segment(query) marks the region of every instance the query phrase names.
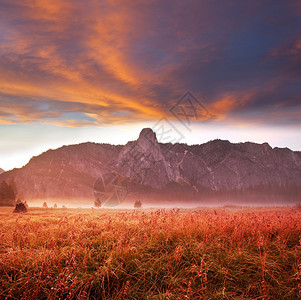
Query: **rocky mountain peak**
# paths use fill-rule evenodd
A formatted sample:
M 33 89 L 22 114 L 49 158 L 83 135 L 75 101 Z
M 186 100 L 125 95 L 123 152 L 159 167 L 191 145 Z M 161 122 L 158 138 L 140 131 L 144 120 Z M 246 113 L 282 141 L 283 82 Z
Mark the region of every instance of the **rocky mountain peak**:
M 1 167 L 0 169 L 0 174 L 5 172 Z
M 93 185 L 100 175 L 112 172 L 116 172 L 131 183 L 167 192 L 180 185 L 191 188 L 202 193 L 206 191 L 219 191 L 242 190 L 255 187 L 267 187 L 295 185 L 301 187 L 301 152 L 290 150 L 286 148 L 272 148 L 267 143 L 259 144 L 249 142 L 233 144 L 226 140 L 214 140 L 201 145 L 169 144 L 159 143 L 155 133 L 151 128 L 143 128 L 137 140 L 131 141 L 124 145 L 113 146 L 115 145 L 87 143 L 62 147 L 56 150 L 47 151 L 39 156 L 32 158 L 28 164 L 22 168 L 5 172 L 0 175 L 0 182 L 15 183 L 18 192 L 28 199 L 46 199 L 54 198 L 85 199 L 93 197 Z
M 144 128 L 140 133 L 139 137 L 136 141 L 128 143 L 120 153 L 117 162 L 117 169 L 119 173 L 127 177 L 135 179 L 138 183 L 147 185 L 156 188 L 160 188 L 166 185 L 173 177 L 170 165 L 165 159 L 165 158 L 161 151 L 155 132 L 150 128 Z
M 154 145 L 158 144 L 157 137 L 156 138 L 156 133 L 150 128 L 143 128 L 140 133 L 137 141 L 141 144 Z

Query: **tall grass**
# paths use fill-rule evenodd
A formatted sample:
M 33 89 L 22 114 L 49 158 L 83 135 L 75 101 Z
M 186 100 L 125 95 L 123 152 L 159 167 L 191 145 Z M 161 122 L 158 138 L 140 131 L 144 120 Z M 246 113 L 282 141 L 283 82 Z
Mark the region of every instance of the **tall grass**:
M 297 299 L 301 297 L 301 210 L 289 208 L 259 209 L 233 209 L 208 209 L 189 211 L 121 211 L 97 210 L 93 212 L 73 210 L 30 210 L 28 214 L 16 216 L 6 211 L 0 212 L 0 299 Z

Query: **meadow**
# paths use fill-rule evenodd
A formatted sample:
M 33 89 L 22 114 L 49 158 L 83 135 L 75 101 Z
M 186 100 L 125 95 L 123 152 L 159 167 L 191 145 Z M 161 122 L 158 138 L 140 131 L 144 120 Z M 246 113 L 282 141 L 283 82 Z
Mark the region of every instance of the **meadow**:
M 12 208 L 0 208 L 0 299 L 301 299 L 301 210 L 296 208 L 247 208 L 225 207 L 223 208 L 203 208 L 191 210 L 151 210 L 65 209 L 31 209 L 25 214 L 12 214 Z

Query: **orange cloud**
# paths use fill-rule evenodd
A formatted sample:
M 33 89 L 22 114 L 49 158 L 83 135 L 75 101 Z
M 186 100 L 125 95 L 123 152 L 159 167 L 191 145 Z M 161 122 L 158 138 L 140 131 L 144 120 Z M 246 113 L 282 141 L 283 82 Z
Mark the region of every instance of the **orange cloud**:
M 234 110 L 250 101 L 252 88 L 246 87 L 246 92 L 235 91 L 236 85 L 235 77 L 229 86 L 228 78 L 222 75 L 218 76 L 224 86 L 219 89 L 223 92 L 212 93 L 213 88 L 214 74 L 218 68 L 213 62 L 214 71 L 209 71 L 210 63 L 222 57 L 210 39 L 199 40 L 203 30 L 207 33 L 206 19 L 202 18 L 198 28 L 189 23 L 191 11 L 182 18 L 174 19 L 181 15 L 182 11 L 173 11 L 173 18 L 158 9 L 160 2 L 154 1 L 147 2 L 110 0 L 104 1 L 48 0 L 4 0 L 4 9 L 0 14 L 4 34 L 0 41 L 0 94 L 0 105 L 5 114 L 0 118 L 0 123 L 11 122 L 34 121 L 40 119 L 62 125 L 65 122 L 57 117 L 67 112 L 79 112 L 91 119 L 85 120 L 66 119 L 66 125 L 79 126 L 83 124 L 117 123 L 159 119 L 167 113 L 169 103 L 171 105 L 188 89 L 198 88 L 201 81 L 211 94 L 206 107 L 217 120 L 225 118 Z M 210 26 L 220 19 L 213 14 L 214 18 L 210 19 Z M 1 104 L 11 100 L 13 109 Z M 300 50 L 300 40 L 295 44 L 294 51 Z M 49 103 L 49 110 L 53 111 L 53 120 L 46 110 Z M 234 86 L 234 91 L 224 88 Z M 176 29 L 163 27 L 167 24 Z M 180 10 L 185 9 L 180 5 Z M 196 91 L 202 93 L 201 89 Z
M 226 97 L 219 100 L 218 100 L 210 105 L 208 109 L 209 109 L 210 113 L 218 120 L 220 120 L 226 118 L 228 112 L 229 112 L 238 105 L 237 100 L 232 96 L 226 96 Z
M 77 102 L 100 107 L 99 112 L 103 107 L 107 107 L 107 112 L 99 114 L 98 121 L 105 122 L 130 121 L 137 118 L 154 119 L 161 115 L 160 108 L 152 106 L 152 102 L 141 93 L 133 93 L 139 86 L 145 70 L 139 70 L 127 59 L 126 50 L 129 46 L 128 37 L 134 29 L 131 21 L 132 17 L 124 5 L 120 11 L 116 3 L 102 14 L 91 14 L 91 20 L 85 25 L 84 35 L 79 37 L 86 50 L 78 55 L 72 63 L 61 52 L 64 45 L 64 39 L 68 39 L 67 34 L 75 34 L 72 28 L 73 22 L 72 7 L 69 1 L 41 1 L 27 0 L 22 7 L 22 12 L 26 18 L 38 23 L 41 27 L 35 25 L 33 35 L 23 35 L 18 29 L 11 33 L 9 41 L 2 50 L 5 55 L 6 63 L 17 66 L 22 71 L 11 69 L 8 74 L 6 69 L 0 70 L 0 92 L 13 97 L 32 97 L 36 99 L 50 98 L 60 102 Z M 131 117 L 114 116 L 114 110 L 120 110 L 127 111 Z M 98 65 L 105 73 L 94 72 L 92 66 Z M 43 35 L 46 30 L 49 40 L 45 39 Z M 118 91 L 120 84 L 124 86 L 123 91 Z M 63 44 L 57 43 L 57 38 L 62 39 Z M 38 37 L 42 39 L 40 48 Z M 113 114 L 110 118 L 108 111 Z M 98 77 L 100 82 L 95 83 Z M 83 16 L 85 21 L 87 16 Z M 12 50 L 14 54 L 9 54 Z M 24 76 L 27 72 L 28 76 Z
M 115 14 L 112 16 L 107 16 L 95 25 L 90 36 L 87 41 L 87 45 L 90 50 L 90 56 L 101 65 L 116 78 L 128 84 L 135 85 L 139 83 L 139 79 L 133 68 L 127 60 L 124 53 L 128 42 L 125 39 L 128 34 L 129 28 L 127 28 L 127 21 L 124 15 Z
M 26 11 L 26 13 L 31 19 L 35 19 L 45 21 L 61 21 L 69 17 L 72 10 L 72 3 L 69 1 L 63 0 L 65 1 L 59 0 L 24 0 L 22 5 Z M 65 22 L 60 22 L 58 23 L 62 24 Z M 52 27 L 52 31 L 53 29 L 55 27 Z

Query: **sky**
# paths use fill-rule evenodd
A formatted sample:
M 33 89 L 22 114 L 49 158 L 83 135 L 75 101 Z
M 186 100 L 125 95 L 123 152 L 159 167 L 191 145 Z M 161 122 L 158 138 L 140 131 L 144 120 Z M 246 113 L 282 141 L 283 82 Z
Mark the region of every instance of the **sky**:
M 136 139 L 143 127 L 150 127 L 160 131 L 163 127 L 173 134 L 158 140 L 162 142 L 178 141 L 190 144 L 202 143 L 218 138 L 239 142 L 251 141 L 260 143 L 267 142 L 274 147 L 285 147 L 301 151 L 301 2 L 292 0 L 285 1 L 271 0 L 255 1 L 181 0 L 149 1 L 125 0 L 69 0 L 0 0 L 0 168 L 7 170 L 25 165 L 33 155 L 38 155 L 48 149 L 87 141 L 120 144 Z

